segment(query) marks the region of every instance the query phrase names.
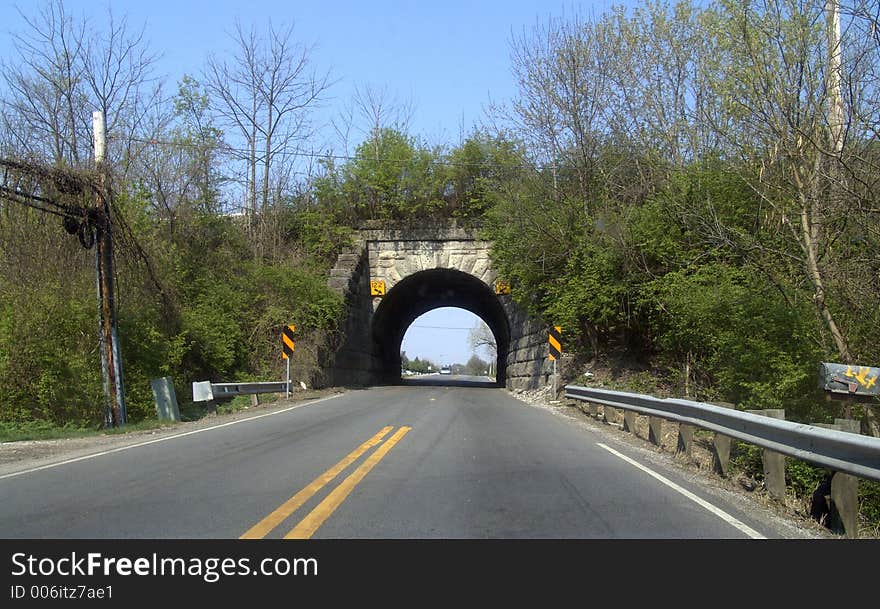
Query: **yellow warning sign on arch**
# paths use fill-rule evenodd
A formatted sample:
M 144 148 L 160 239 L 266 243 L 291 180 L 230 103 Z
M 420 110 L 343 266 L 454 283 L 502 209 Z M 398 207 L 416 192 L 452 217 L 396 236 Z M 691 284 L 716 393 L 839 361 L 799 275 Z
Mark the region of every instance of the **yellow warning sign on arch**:
M 511 287 L 509 282 L 504 280 L 497 280 L 495 283 L 495 293 L 499 295 L 511 294 Z
M 381 280 L 370 280 L 370 288 L 371 296 L 384 296 L 386 292 L 385 282 Z

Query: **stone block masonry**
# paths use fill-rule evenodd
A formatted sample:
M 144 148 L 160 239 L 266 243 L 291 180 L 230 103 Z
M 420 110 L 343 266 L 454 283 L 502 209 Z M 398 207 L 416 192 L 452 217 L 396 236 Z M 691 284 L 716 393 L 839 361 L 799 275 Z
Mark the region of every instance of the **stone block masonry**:
M 401 229 L 388 230 L 372 229 L 359 231 L 351 249 L 340 255 L 328 278 L 328 286 L 344 298 L 346 310 L 342 331 L 336 343 L 326 345 L 322 352 L 321 369 L 315 384 L 327 386 L 364 386 L 399 380 L 399 346 L 407 327 L 418 315 L 441 306 L 458 306 L 476 313 L 492 328 L 499 343 L 499 379 L 510 389 L 536 389 L 549 383 L 552 364 L 547 357 L 547 324 L 529 317 L 506 295 L 495 295 L 494 284 L 499 277 L 492 266 L 490 242 L 478 238 L 475 231 L 453 225 L 437 228 Z M 370 293 L 370 281 L 384 281 L 386 295 L 374 298 Z

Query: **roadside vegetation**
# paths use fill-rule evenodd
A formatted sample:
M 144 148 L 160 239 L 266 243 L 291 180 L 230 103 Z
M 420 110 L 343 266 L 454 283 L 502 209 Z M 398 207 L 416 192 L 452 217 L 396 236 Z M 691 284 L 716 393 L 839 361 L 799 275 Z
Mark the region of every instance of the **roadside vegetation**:
M 880 367 L 877 330 L 880 326 L 880 195 L 877 117 L 880 113 L 876 3 L 841 3 L 841 38 L 835 41 L 824 2 L 765 0 L 760 2 L 646 3 L 629 12 L 615 10 L 594 19 L 551 20 L 523 33 L 512 42 L 513 70 L 521 84 L 519 97 L 498 112 L 525 146 L 534 169 L 520 180 L 509 182 L 486 215 L 485 232 L 495 243 L 495 263 L 512 284 L 514 297 L 533 312 L 563 327 L 567 352 L 575 356 L 565 371 L 566 381 L 589 385 L 588 371 L 621 360 L 640 373 L 635 391 L 733 403 L 739 408 L 784 408 L 788 420 L 828 423 L 844 415 L 844 402 L 827 400 L 818 383 L 818 364 L 824 361 Z M 821 469 L 790 463 L 791 486 L 809 495 L 824 476 Z M 880 435 L 875 402 L 851 407 L 865 434 Z M 877 484 L 861 482 L 863 514 L 876 514 Z M 760 461 L 752 458 L 738 464 L 760 481 Z
M 362 89 L 336 128 L 344 137 L 341 154 L 305 154 L 314 144 L 314 113 L 332 87 L 330 75 L 308 71 L 311 50 L 289 28 L 260 32 L 236 26 L 226 55 L 212 57 L 201 72 L 172 85 L 155 79 L 148 35 L 119 20 L 87 25 L 57 0 L 35 9 L 17 38 L 20 54 L 0 65 L 0 157 L 80 173 L 91 170 L 91 111 L 106 112 L 117 245 L 118 307 L 129 417 L 132 422 L 155 419 L 149 379 L 171 375 L 180 391 L 195 380 L 250 380 L 282 374 L 278 332 L 283 324 L 296 323 L 304 352 L 337 330 L 342 303 L 326 286 L 326 274 L 356 227 L 366 223 L 414 225 L 448 219 L 479 228 L 494 244 L 494 262 L 521 307 L 565 329 L 566 382 L 589 383 L 588 370 L 609 361 L 626 361 L 642 373 L 637 390 L 734 403 L 738 408 L 784 408 L 789 420 L 828 423 L 843 415 L 843 402 L 827 401 L 816 376 L 820 361 L 880 367 L 880 47 L 877 0 L 840 2 L 841 35 L 829 29 L 825 1 L 800 0 L 650 2 L 597 15 L 551 18 L 511 38 L 511 67 L 519 88 L 516 97 L 496 107 L 456 145 L 433 145 L 408 132 L 406 108 L 374 89 Z M 97 332 L 94 255 L 57 217 L 21 204 L 14 195 L 41 185 L 6 168 L 0 210 L 0 415 L 6 439 L 46 426 L 64 430 L 100 428 L 104 409 Z M 852 406 L 865 434 L 880 435 L 875 402 Z M 792 465 L 793 486 L 810 493 L 823 472 Z M 863 512 L 877 519 L 878 485 L 862 483 Z M 760 477 L 753 458 L 741 464 Z

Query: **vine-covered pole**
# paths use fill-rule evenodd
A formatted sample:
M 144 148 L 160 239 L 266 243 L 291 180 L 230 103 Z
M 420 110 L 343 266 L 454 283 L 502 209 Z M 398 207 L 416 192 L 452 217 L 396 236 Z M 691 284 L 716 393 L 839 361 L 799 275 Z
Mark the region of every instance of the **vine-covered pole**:
M 95 225 L 97 293 L 99 302 L 101 355 L 105 400 L 105 424 L 109 427 L 117 427 L 127 423 L 122 366 L 114 298 L 115 290 L 114 281 L 111 220 L 107 168 L 105 161 L 106 144 L 104 114 L 97 110 L 93 115 L 93 125 L 95 164 L 98 175 L 98 185 L 95 195 L 97 218 Z

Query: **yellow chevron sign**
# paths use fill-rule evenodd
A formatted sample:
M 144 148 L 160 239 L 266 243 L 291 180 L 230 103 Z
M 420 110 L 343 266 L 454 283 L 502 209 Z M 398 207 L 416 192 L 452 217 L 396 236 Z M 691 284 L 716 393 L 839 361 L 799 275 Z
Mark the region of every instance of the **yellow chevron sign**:
M 562 330 L 560 326 L 554 326 L 550 329 L 548 338 L 549 354 L 550 360 L 556 360 L 560 358 L 562 353 L 561 338 Z
M 286 326 L 282 329 L 282 357 L 285 359 L 289 359 L 293 354 L 295 347 L 293 336 L 296 327 L 293 324 Z
M 499 280 L 495 282 L 495 293 L 499 295 L 510 294 L 511 290 L 509 281 Z

